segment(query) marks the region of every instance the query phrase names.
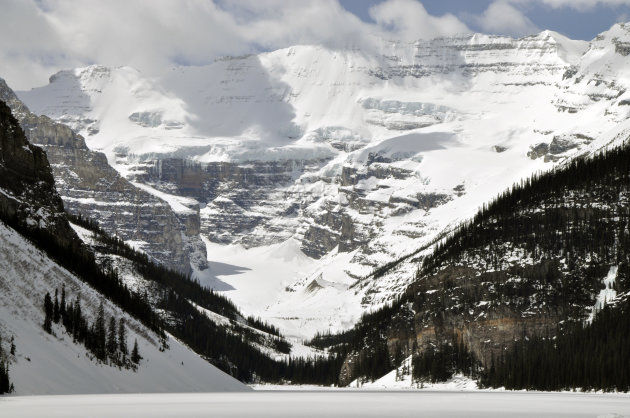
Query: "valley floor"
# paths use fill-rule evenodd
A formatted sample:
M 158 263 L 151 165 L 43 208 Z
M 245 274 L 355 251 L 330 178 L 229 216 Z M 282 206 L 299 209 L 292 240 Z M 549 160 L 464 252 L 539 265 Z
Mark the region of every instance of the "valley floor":
M 386 416 L 407 417 L 528 417 L 566 417 L 615 418 L 630 417 L 630 396 L 626 394 L 540 393 L 522 392 L 385 392 L 335 390 L 331 391 L 286 391 L 235 393 L 95 395 L 0 397 L 0 409 L 4 418 L 21 417 L 116 417 L 124 416 L 143 417 L 173 417 L 196 416 L 231 417 L 304 417 L 308 416 L 329 417 L 382 417 Z

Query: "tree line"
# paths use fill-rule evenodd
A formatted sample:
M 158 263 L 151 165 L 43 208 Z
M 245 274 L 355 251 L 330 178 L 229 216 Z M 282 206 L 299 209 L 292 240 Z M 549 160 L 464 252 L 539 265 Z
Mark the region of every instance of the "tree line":
M 109 236 L 94 221 L 86 219 L 81 216 L 68 215 L 71 221 L 93 232 L 99 245 L 98 250 L 103 253 L 119 255 L 132 261 L 135 269 L 147 280 L 156 284 L 157 288 L 153 290 L 156 301 L 156 308 L 167 313 L 164 319 L 164 329 L 186 343 L 195 351 L 225 372 L 244 382 L 292 382 L 298 384 L 337 384 L 338 373 L 344 358 L 337 355 L 313 357 L 291 357 L 287 360 L 278 360 L 261 351 L 256 345 L 265 346 L 285 354 L 290 354 L 291 346 L 276 327 L 252 316 L 245 318 L 231 301 L 187 276 L 154 263 L 146 255 L 135 250 L 118 238 Z M 192 304 L 216 313 L 234 321 L 229 326 L 219 326 Z M 270 335 L 266 337 L 240 324 L 244 320 L 246 325 Z
M 436 383 L 445 381 L 451 378 L 454 374 L 459 373 L 475 379 L 480 377 L 482 369 L 481 364 L 469 350 L 465 343 L 460 338 L 459 340 L 453 336 L 450 340 L 441 342 L 436 346 L 431 345 L 421 353 L 414 354 L 412 358 L 412 376 L 415 381 Z

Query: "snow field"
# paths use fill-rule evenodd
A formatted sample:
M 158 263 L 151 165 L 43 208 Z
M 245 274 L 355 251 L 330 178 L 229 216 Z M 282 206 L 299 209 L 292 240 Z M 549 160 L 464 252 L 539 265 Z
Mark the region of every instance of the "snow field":
M 340 390 L 312 392 L 307 391 L 191 394 L 163 394 L 48 396 L 18 397 L 0 397 L 0 408 L 3 418 L 25 418 L 46 416 L 51 418 L 96 417 L 112 417 L 131 416 L 140 418 L 175 417 L 189 416 L 240 417 L 357 417 L 489 418 L 509 417 L 524 418 L 617 418 L 630 417 L 630 398 L 626 395 L 596 395 L 567 393 L 497 392 L 379 392 Z

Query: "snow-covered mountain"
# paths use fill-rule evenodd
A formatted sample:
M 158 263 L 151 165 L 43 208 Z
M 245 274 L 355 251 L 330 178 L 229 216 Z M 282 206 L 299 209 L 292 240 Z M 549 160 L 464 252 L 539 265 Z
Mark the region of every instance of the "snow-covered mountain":
M 212 365 L 176 339 L 164 334 L 143 317 L 138 309 L 138 292 L 134 297 L 120 281 L 97 267 L 92 254 L 85 246 L 66 217 L 61 199 L 56 190 L 51 167 L 43 150 L 29 143 L 23 131 L 7 105 L 0 100 L 0 290 L 0 363 L 9 365 L 9 375 L 17 394 L 102 393 L 107 392 L 235 391 L 247 389 L 244 385 Z M 110 338 L 112 356 L 99 360 L 86 340 L 95 334 L 97 316 L 101 318 L 103 338 L 106 318 L 115 324 L 108 327 L 113 334 L 118 323 L 119 334 Z M 110 361 L 118 351 L 117 347 L 131 346 L 138 344 L 141 359 L 137 358 L 132 367 L 127 360 L 129 350 L 120 348 L 121 361 L 117 364 Z M 45 320 L 46 294 L 55 294 L 56 320 Z M 56 293 L 63 294 L 60 304 Z M 84 268 L 92 264 L 91 272 Z M 118 290 L 114 295 L 112 284 Z
M 365 312 L 397 296 L 412 281 L 415 264 L 399 263 L 396 268 L 372 274 L 375 268 L 430 245 L 460 221 L 474 215 L 478 207 L 515 182 L 539 170 L 547 170 L 573 156 L 625 139 L 628 131 L 630 26 L 618 24 L 589 43 L 571 40 L 551 31 L 519 39 L 480 34 L 412 43 L 382 42 L 380 54 L 372 55 L 360 50 L 333 50 L 316 46 L 297 46 L 258 55 L 220 59 L 205 67 L 176 67 L 159 79 L 148 79 L 134 69 L 94 66 L 55 73 L 46 86 L 17 94 L 35 114 L 44 114 L 79 131 L 91 149 L 104 152 L 110 164 L 128 181 L 169 203 L 175 212 L 198 216 L 200 236 L 206 243 L 210 268 L 194 272 L 201 281 L 228 295 L 245 311 L 275 323 L 291 335 L 308 336 L 319 330 L 348 328 Z

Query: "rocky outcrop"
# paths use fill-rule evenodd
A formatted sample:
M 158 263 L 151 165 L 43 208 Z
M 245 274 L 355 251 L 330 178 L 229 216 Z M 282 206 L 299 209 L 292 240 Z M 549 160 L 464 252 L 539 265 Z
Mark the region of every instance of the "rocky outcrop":
M 615 52 L 623 56 L 627 56 L 630 55 L 630 43 L 628 42 L 623 42 L 616 39 L 615 39 L 614 43 L 615 47 Z
M 0 98 L 6 100 L 19 121 L 30 142 L 40 146 L 34 148 L 39 152 L 43 148 L 52 169 L 55 185 L 68 212 L 96 220 L 102 228 L 126 241 L 131 241 L 155 260 L 173 269 L 187 273 L 191 271 L 190 260 L 193 256 L 199 268 L 206 267 L 205 247 L 199 238 L 199 208 L 194 212 L 179 219 L 168 203 L 134 186 L 109 165 L 104 154 L 89 150 L 83 138 L 65 125 L 56 122 L 45 116 L 33 115 L 0 78 Z M 198 253 L 205 256 L 199 258 Z
M 368 98 L 361 102 L 363 108 L 367 110 L 365 119 L 366 123 L 385 127 L 390 130 L 396 130 L 400 131 L 409 130 L 426 127 L 443 122 L 445 118 L 456 112 L 445 106 L 441 106 L 430 103 L 404 102 L 393 100 L 381 100 L 372 98 Z
M 352 218 L 347 214 L 342 212 L 326 211 L 311 224 L 306 231 L 302 243 L 302 251 L 309 256 L 313 258 L 319 258 L 331 251 L 334 248 L 338 246 L 340 252 L 346 252 L 351 251 L 356 248 L 361 244 L 361 238 L 356 234 Z
M 536 145 L 531 147 L 527 154 L 528 157 L 532 159 L 536 159 L 542 157 L 544 157 L 549 151 L 549 144 L 545 143 L 540 143 Z
M 68 223 L 64 212 L 62 200 L 55 189 L 54 179 L 45 152 L 41 149 L 29 143 L 18 122 L 12 114 L 11 109 L 0 99 L 0 217 L 11 225 L 34 230 L 40 229 L 45 230 L 64 248 L 69 248 L 80 245 L 78 238 Z
M 344 361 L 341 367 L 338 382 L 339 380 L 339 386 L 342 387 L 348 386 L 352 381 L 356 379 L 356 366 L 358 359 L 358 354 L 354 353 L 349 355 Z
M 168 183 L 174 187 L 179 194 L 193 197 L 201 201 L 211 201 L 225 190 L 225 184 L 229 184 L 230 188 L 235 190 L 250 189 L 265 187 L 276 187 L 292 183 L 298 177 L 300 173 L 308 169 L 308 164 L 318 164 L 318 161 L 304 161 L 286 160 L 265 162 L 261 161 L 253 161 L 239 164 L 237 163 L 221 162 L 202 164 L 178 158 L 155 160 L 154 165 L 147 170 L 146 175 L 138 178 L 150 182 L 156 182 Z
M 550 143 L 540 143 L 531 147 L 527 154 L 527 156 L 533 159 L 544 157 L 544 162 L 554 162 L 566 157 L 574 150 L 578 151 L 588 145 L 595 138 L 582 134 L 571 134 L 567 135 L 555 135 Z

